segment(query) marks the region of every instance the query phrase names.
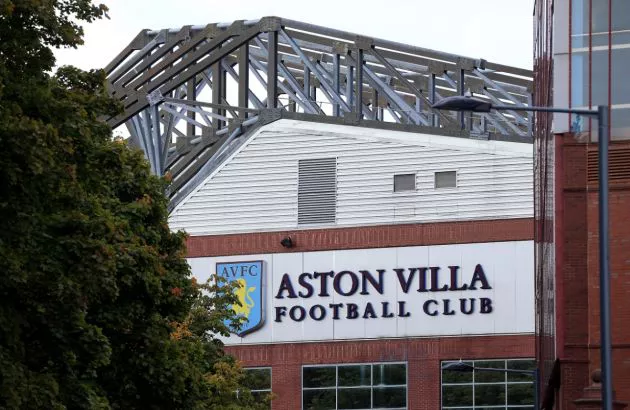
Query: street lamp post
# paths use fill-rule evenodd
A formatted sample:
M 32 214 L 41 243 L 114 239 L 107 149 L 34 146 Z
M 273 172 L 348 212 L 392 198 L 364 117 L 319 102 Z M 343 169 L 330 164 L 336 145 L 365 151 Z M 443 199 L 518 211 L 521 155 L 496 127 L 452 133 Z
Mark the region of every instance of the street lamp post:
M 476 367 L 461 361 L 459 362 L 454 362 L 443 365 L 442 370 L 448 371 L 467 372 L 477 371 L 488 372 L 493 372 L 512 373 L 532 376 L 533 378 L 532 382 L 534 386 L 534 409 L 539 410 L 539 372 L 538 368 L 531 370 L 504 369 L 496 368 L 488 368 Z
M 612 392 L 611 330 L 610 315 L 609 235 L 609 213 L 608 160 L 609 138 L 609 106 L 598 106 L 596 110 L 503 105 L 494 105 L 490 102 L 467 96 L 451 96 L 443 99 L 434 104 L 433 108 L 443 110 L 479 112 L 487 113 L 493 110 L 504 111 L 508 110 L 515 111 L 562 113 L 582 115 L 596 118 L 598 122 L 598 138 L 599 160 L 598 174 L 599 180 L 599 246 L 600 258 L 599 262 L 600 274 L 600 329 L 601 351 L 602 393 L 603 410 L 612 410 L 613 397 Z

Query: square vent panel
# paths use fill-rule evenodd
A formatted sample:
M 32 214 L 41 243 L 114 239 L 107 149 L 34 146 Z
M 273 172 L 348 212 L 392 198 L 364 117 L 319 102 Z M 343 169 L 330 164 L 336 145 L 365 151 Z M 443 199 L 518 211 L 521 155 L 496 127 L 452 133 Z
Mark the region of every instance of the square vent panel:
M 443 172 L 435 172 L 435 189 L 446 188 L 457 188 L 457 175 L 456 171 L 445 171 Z
M 416 187 L 416 174 L 398 174 L 394 176 L 394 192 L 415 191 Z

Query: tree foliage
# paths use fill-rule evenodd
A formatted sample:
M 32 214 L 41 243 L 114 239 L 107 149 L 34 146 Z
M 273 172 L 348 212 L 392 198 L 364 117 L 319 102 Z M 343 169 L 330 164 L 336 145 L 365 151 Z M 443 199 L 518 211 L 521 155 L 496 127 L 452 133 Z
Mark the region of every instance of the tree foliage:
M 0 0 L 0 409 L 212 409 L 255 408 L 259 406 L 241 385 L 243 373 L 233 358 L 224 354 L 222 343 L 213 335 L 228 334 L 223 319 L 233 317 L 229 305 L 236 302 L 229 285 L 197 285 L 184 258 L 184 234 L 170 232 L 167 222 L 166 182 L 152 175 L 141 152 L 130 149 L 124 141 L 113 139 L 109 127 L 98 119 L 105 114 L 115 114 L 119 107 L 106 94 L 103 72 L 64 67 L 51 76 L 54 60 L 50 47 L 76 47 L 82 43 L 83 32 L 77 21 L 89 22 L 104 16 L 107 8 L 87 0 Z M 235 390 L 245 391 L 237 400 Z

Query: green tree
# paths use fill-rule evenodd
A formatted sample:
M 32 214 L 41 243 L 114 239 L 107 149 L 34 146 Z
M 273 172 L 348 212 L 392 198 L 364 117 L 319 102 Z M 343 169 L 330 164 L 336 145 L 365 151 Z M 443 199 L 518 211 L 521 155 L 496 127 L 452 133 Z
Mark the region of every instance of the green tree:
M 124 141 L 113 139 L 110 128 L 98 118 L 119 111 L 104 89 L 104 73 L 65 67 L 51 75 L 55 60 L 50 47 L 78 47 L 82 42 L 83 31 L 77 22 L 90 22 L 106 15 L 107 8 L 87 0 L 0 0 L 0 409 L 228 409 L 261 407 L 241 385 L 244 376 L 237 363 L 223 352 L 223 346 L 215 335 L 228 333 L 222 321 L 234 315 L 228 306 L 236 301 L 231 288 L 220 283 L 211 286 L 195 284 L 186 265 L 184 234 L 170 232 L 167 223 L 167 200 L 163 193 L 167 182 L 152 175 L 141 152 L 130 149 Z M 245 391 L 236 397 L 234 390 Z

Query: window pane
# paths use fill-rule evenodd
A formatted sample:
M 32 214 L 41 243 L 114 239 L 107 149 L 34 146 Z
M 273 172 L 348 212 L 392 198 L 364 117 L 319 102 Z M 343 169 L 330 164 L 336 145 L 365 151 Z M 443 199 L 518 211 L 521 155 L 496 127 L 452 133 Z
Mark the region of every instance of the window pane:
M 444 172 L 435 172 L 435 188 L 455 188 L 457 179 L 456 175 L 456 171 L 448 171 Z
M 589 29 L 590 9 L 589 0 L 571 0 L 572 4 L 571 29 L 572 39 L 572 48 L 581 47 L 588 47 L 588 37 Z
M 494 408 L 529 408 L 533 407 L 534 397 L 533 375 L 528 374 L 508 373 L 503 370 L 516 370 L 529 372 L 535 370 L 536 364 L 534 360 L 528 359 L 514 359 L 510 360 L 483 360 L 464 362 L 475 367 L 474 375 L 474 384 L 472 378 L 464 379 L 459 377 L 469 377 L 469 373 L 442 371 L 442 408 L 456 408 L 460 410 L 468 410 L 473 408 L 479 410 L 488 410 Z M 442 367 L 454 362 L 443 362 Z M 479 370 L 481 369 L 494 369 L 492 370 Z
M 589 29 L 590 7 L 589 0 L 572 0 L 572 22 L 572 34 L 577 34 L 588 33 Z
M 579 107 L 588 106 L 589 90 L 588 91 L 590 73 L 589 69 L 590 65 L 588 52 L 574 52 L 571 57 L 571 91 L 572 89 L 571 98 L 571 105 L 574 107 Z
M 491 371 L 475 370 L 474 379 L 476 383 L 501 382 L 505 382 L 505 372 L 495 371 Z M 501 369 L 505 369 L 505 361 L 476 361 L 475 364 L 475 368 L 486 368 Z
M 336 387 L 336 371 L 335 367 L 303 367 L 303 387 Z
M 536 366 L 534 360 L 511 360 L 507 362 L 508 364 L 508 369 L 516 370 L 520 370 L 533 371 Z M 532 382 L 534 377 L 533 375 L 512 373 L 507 373 L 507 381 L 513 381 Z
M 357 366 L 339 366 L 338 369 L 339 386 L 371 386 L 371 365 L 359 365 Z
M 303 409 L 368 409 L 372 408 L 395 409 L 407 408 L 406 364 L 385 363 L 383 364 L 368 364 L 325 366 L 315 366 L 303 367 L 302 373 L 303 383 L 302 395 Z
M 407 191 L 411 191 L 415 190 L 416 180 L 416 174 L 400 174 L 398 175 L 394 175 L 394 192 Z
M 406 385 L 406 364 L 378 364 L 373 366 L 374 376 L 373 383 L 375 386 L 380 385 Z
M 630 30 L 630 3 L 626 0 L 612 0 L 612 26 L 611 28 L 613 31 Z
M 363 409 L 371 407 L 371 388 L 353 388 L 351 389 L 338 389 L 338 409 Z
M 628 31 L 613 31 L 612 34 L 612 40 L 611 44 L 614 46 L 615 45 L 626 44 L 630 43 L 630 32 Z
M 504 405 L 506 400 L 505 395 L 505 384 L 493 385 L 485 385 L 475 384 L 475 406 L 490 405 Z
M 407 391 L 406 387 L 379 387 L 373 389 L 373 408 L 395 408 L 406 407 L 406 395 Z
M 464 385 L 460 386 L 442 386 L 442 406 L 469 406 L 473 405 L 473 385 Z
M 591 101 L 592 105 L 608 104 L 608 91 L 609 69 L 608 59 L 609 57 L 608 50 L 598 50 L 591 53 Z
M 608 1 L 592 1 L 592 18 L 591 16 L 592 25 L 593 41 L 598 37 L 607 37 L 603 40 L 607 42 L 607 38 L 609 27 L 609 7 Z M 600 45 L 597 43 L 593 43 L 593 46 Z M 604 33 L 604 35 L 597 35 L 597 33 Z
M 613 109 L 611 114 L 612 130 L 611 132 L 613 137 L 617 139 L 624 138 L 630 138 L 630 109 Z
M 264 369 L 245 369 L 244 386 L 251 390 L 270 389 L 271 387 L 271 368 L 266 368 Z
M 612 104 L 626 104 L 630 103 L 630 81 L 628 77 L 628 67 L 630 67 L 630 48 L 625 48 L 623 49 L 613 49 L 611 53 L 612 67 L 611 66 L 612 82 L 613 86 L 611 91 L 612 95 Z M 612 111 L 615 113 L 616 109 Z
M 446 384 L 451 383 L 472 383 L 473 379 L 472 371 L 464 371 L 446 370 L 442 370 L 442 383 Z M 473 362 L 463 362 L 463 363 L 473 367 Z M 452 362 L 445 362 L 441 364 L 443 367 Z
M 507 386 L 508 394 L 508 405 L 534 405 L 534 388 L 532 383 L 528 383 L 526 384 L 512 384 Z
M 303 410 L 327 410 L 336 408 L 336 404 L 335 389 L 328 389 L 324 390 L 303 390 Z
M 256 392 L 251 392 L 252 395 L 256 401 L 256 402 L 261 403 L 265 402 L 268 400 L 270 393 L 271 392 L 263 391 L 258 391 Z

